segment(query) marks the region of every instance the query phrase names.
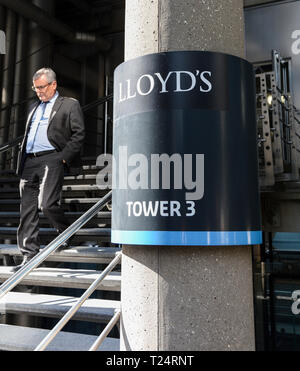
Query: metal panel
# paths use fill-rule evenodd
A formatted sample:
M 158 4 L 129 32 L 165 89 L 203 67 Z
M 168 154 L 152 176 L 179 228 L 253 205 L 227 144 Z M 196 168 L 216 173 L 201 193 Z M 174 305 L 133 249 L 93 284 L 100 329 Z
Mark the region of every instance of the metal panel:
M 284 172 L 283 159 L 283 149 L 281 135 L 279 120 L 278 94 L 276 87 L 276 81 L 274 72 L 266 74 L 267 78 L 266 77 L 267 83 L 267 88 L 268 94 L 272 95 L 272 104 L 270 108 L 269 107 L 270 117 L 271 123 L 270 124 L 272 132 L 272 143 L 274 166 L 274 171 L 275 175 L 279 174 Z
M 275 184 L 274 169 L 272 150 L 271 135 L 269 114 L 266 90 L 266 74 L 256 74 L 257 98 L 257 115 L 259 150 L 259 166 L 260 186 L 271 186 Z

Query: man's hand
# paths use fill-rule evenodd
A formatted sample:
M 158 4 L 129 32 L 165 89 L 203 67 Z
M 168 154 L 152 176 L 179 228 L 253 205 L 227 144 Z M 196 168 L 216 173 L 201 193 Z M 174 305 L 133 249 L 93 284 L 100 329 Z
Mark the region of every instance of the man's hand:
M 64 160 L 62 160 L 65 165 L 66 161 Z

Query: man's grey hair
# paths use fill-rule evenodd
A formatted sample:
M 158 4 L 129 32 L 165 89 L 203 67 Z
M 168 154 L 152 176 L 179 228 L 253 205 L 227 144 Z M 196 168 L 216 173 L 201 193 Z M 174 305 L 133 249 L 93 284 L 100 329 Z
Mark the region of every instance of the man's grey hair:
M 48 83 L 53 83 L 51 82 L 56 81 L 56 74 L 51 68 L 47 68 L 46 67 L 39 69 L 33 76 L 33 81 L 37 80 L 38 79 L 43 75 L 45 75 L 47 79 Z

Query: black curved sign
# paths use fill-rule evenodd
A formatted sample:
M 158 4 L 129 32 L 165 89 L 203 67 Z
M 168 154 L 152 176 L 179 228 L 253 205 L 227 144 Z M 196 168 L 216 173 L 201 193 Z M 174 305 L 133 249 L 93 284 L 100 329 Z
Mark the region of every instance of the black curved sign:
M 114 167 L 112 230 L 112 242 L 123 244 L 150 245 L 184 245 L 188 246 L 219 245 L 244 245 L 261 243 L 260 207 L 259 202 L 254 78 L 252 65 L 243 59 L 221 53 L 188 51 L 161 53 L 144 56 L 122 64 L 115 70 L 114 95 L 114 140 L 113 147 Z

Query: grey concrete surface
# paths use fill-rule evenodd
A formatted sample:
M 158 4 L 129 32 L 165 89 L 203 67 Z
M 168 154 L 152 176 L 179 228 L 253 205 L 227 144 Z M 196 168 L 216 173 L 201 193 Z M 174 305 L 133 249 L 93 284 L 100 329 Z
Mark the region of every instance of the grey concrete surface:
M 46 337 L 49 332 L 49 330 L 30 328 L 8 325 L 4 325 L 0 324 L 0 350 L 5 351 L 33 351 L 40 342 Z M 97 338 L 97 336 L 79 334 L 64 332 L 60 332 L 54 340 L 46 349 L 46 351 L 88 351 L 89 349 Z M 106 338 L 98 351 L 119 351 L 119 339 Z
M 121 350 L 147 350 L 194 351 L 253 350 L 255 346 L 254 341 L 254 324 L 253 309 L 251 247 L 157 247 L 123 246 L 121 301 L 122 305 Z
M 186 50 L 201 50 L 222 52 L 235 55 L 244 58 L 245 54 L 244 38 L 244 25 L 243 4 L 242 0 L 188 0 L 184 1 L 180 0 L 131 0 L 126 3 L 125 40 L 125 60 L 148 54 L 165 51 Z

